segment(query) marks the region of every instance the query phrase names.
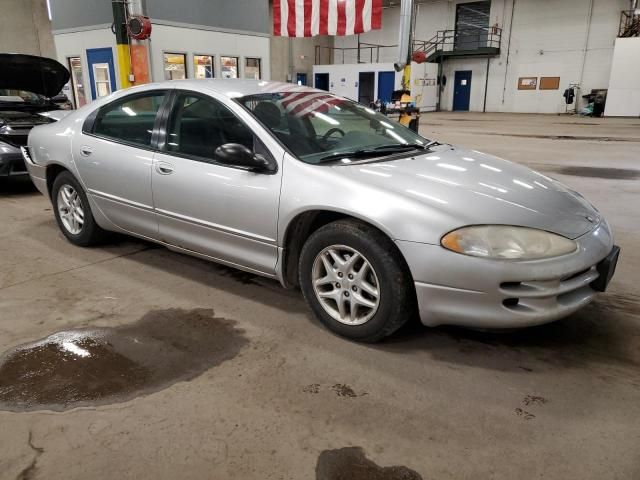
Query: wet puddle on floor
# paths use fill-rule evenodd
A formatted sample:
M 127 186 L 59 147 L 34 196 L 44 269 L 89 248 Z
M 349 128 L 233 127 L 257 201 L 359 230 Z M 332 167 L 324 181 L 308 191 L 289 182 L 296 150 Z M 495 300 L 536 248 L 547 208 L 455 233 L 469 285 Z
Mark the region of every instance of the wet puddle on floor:
M 358 447 L 347 447 L 339 449 L 323 451 L 320 455 L 316 467 L 316 480 L 422 480 L 422 476 L 413 470 L 403 466 L 380 467 L 366 457 L 362 448 Z
M 609 168 L 605 167 L 593 167 L 577 165 L 561 165 L 549 164 L 527 163 L 526 166 L 537 171 L 544 172 L 554 173 L 571 176 L 590 178 L 597 178 L 611 180 L 635 180 L 640 179 L 640 169 Z
M 211 368 L 236 356 L 248 342 L 243 331 L 235 327 L 235 321 L 215 317 L 212 309 L 197 309 L 191 310 L 169 309 L 149 312 L 135 323 L 123 326 L 62 331 L 38 341 L 18 346 L 0 357 L 0 409 L 14 411 L 50 410 L 62 411 L 81 406 L 95 406 L 122 402 L 164 389 L 177 382 L 191 380 Z
M 640 178 L 640 170 L 633 169 L 611 168 L 576 166 L 548 166 L 547 169 L 550 169 L 557 173 L 565 175 L 574 176 L 605 179 L 626 180 L 634 180 Z
M 635 143 L 640 142 L 640 138 L 634 137 L 623 137 L 601 136 L 586 136 L 564 135 L 516 133 L 492 132 L 467 132 L 469 133 L 479 135 L 506 136 L 513 137 L 539 139 L 558 140 L 583 141 L 612 142 L 630 142 Z

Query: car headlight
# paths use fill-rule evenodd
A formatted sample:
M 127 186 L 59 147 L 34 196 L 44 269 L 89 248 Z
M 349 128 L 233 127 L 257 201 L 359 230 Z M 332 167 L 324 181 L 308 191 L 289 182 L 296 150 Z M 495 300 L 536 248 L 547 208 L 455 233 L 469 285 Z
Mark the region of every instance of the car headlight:
M 562 236 L 541 230 L 531 228 L 514 226 L 488 225 L 486 226 L 474 226 L 464 227 L 451 232 L 444 236 L 441 241 L 442 246 L 455 252 L 473 256 L 495 259 L 532 260 L 555 257 L 575 252 L 578 248 L 576 242 Z

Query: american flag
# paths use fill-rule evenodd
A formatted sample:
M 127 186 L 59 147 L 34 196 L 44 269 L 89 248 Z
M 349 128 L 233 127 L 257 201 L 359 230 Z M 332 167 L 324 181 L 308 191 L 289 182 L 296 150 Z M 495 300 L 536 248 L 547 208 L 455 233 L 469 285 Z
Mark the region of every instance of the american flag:
M 297 37 L 310 37 L 320 35 L 344 36 L 357 34 L 381 28 L 382 12 L 382 0 L 273 0 L 274 36 Z

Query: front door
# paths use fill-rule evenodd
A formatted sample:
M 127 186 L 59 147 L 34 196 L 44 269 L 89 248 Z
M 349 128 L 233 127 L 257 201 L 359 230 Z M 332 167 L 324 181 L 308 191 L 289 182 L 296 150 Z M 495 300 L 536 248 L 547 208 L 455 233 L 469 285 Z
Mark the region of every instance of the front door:
M 151 186 L 153 155 L 152 136 L 155 128 L 157 114 L 165 98 L 165 91 L 148 91 L 126 96 L 100 108 L 93 122 L 86 122 L 81 136 L 75 137 L 72 148 L 74 161 L 89 196 L 98 206 L 100 210 L 114 225 L 129 232 L 156 239 L 158 230 L 156 216 L 153 210 L 153 199 Z
M 77 109 L 83 107 L 87 102 L 85 87 L 85 82 L 83 76 L 82 62 L 80 57 L 69 57 L 68 60 L 69 70 L 71 74 L 72 93 L 74 106 Z
M 108 95 L 116 90 L 115 74 L 112 48 L 97 48 L 95 49 L 87 49 L 87 57 L 91 91 L 94 100 Z
M 297 73 L 296 77 L 296 81 L 298 85 L 305 86 L 307 85 L 307 74 L 305 73 Z
M 456 71 L 455 75 L 453 103 L 453 111 L 469 111 L 470 100 L 471 86 L 472 71 Z
M 274 174 L 256 173 L 215 162 L 216 148 L 227 143 L 238 143 L 264 155 L 270 154 L 242 119 L 216 99 L 197 93 L 184 91 L 177 94 L 166 127 L 166 143 L 154 157 L 153 180 L 154 206 L 158 216 L 160 238 L 164 242 L 238 266 L 271 275 L 275 273 L 277 254 L 277 219 L 281 178 L 281 168 Z
M 395 78 L 395 71 L 384 71 L 378 73 L 378 97 L 383 103 L 387 103 L 391 102 L 392 96 L 394 90 Z

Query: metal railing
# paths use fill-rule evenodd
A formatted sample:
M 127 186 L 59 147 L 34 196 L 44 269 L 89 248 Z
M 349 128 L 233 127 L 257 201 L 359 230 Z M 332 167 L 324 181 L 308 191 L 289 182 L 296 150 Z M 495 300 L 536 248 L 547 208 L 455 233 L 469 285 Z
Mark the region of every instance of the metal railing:
M 331 63 L 332 57 L 334 63 L 345 63 L 345 52 L 356 52 L 356 63 L 379 63 L 380 59 L 380 49 L 397 48 L 397 45 L 383 45 L 359 42 L 357 47 L 331 47 L 319 45 L 315 47 L 315 65 L 323 64 L 323 56 L 329 60 L 327 63 Z
M 412 52 L 421 51 L 425 53 L 427 57 L 437 51 L 460 51 L 471 52 L 487 48 L 500 48 L 501 42 L 502 29 L 498 27 L 475 27 L 455 30 L 440 30 L 430 40 L 414 40 Z M 355 51 L 356 63 L 380 63 L 380 50 L 389 49 L 396 49 L 398 45 L 384 45 L 360 42 L 358 38 L 358 44 L 354 47 L 341 47 L 315 46 L 315 65 L 323 64 L 323 58 L 327 59 L 326 64 L 333 63 L 340 63 L 344 64 L 348 54 Z
M 636 13 L 636 10 L 626 10 L 621 12 L 620 22 L 619 27 L 618 37 L 636 37 L 640 36 L 640 14 Z
M 501 44 L 502 29 L 498 27 L 490 27 L 486 28 L 483 27 L 452 30 L 443 30 L 439 31 L 430 39 L 425 41 L 415 40 L 413 51 L 423 51 L 427 57 L 436 51 L 443 52 L 460 51 L 471 52 L 487 48 L 500 48 Z

